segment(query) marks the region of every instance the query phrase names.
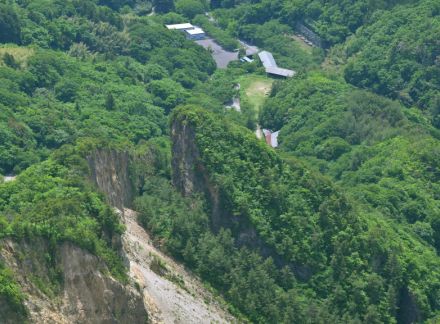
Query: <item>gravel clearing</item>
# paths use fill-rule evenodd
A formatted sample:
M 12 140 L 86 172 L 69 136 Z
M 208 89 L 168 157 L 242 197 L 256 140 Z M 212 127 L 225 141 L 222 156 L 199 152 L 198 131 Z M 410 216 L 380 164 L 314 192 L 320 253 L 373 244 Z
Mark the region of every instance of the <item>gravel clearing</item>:
M 207 49 L 211 49 L 212 51 L 212 55 L 215 61 L 218 68 L 226 68 L 229 63 L 229 62 L 233 61 L 238 60 L 238 51 L 234 52 L 227 51 L 224 49 L 211 38 L 196 41 L 195 42 L 200 45 Z
M 137 213 L 129 209 L 124 209 L 123 218 L 126 227 L 126 231 L 123 236 L 123 242 L 124 248 L 130 261 L 130 275 L 139 285 L 143 292 L 145 304 L 149 314 L 150 323 L 238 323 L 227 311 L 222 308 L 212 294 L 203 288 L 202 284 L 181 266 L 153 246 L 150 236 L 137 222 Z M 166 274 L 159 275 L 150 268 L 153 261 L 159 259 L 166 268 Z M 180 284 L 175 283 L 177 277 Z M 175 278 L 171 282 L 170 278 Z

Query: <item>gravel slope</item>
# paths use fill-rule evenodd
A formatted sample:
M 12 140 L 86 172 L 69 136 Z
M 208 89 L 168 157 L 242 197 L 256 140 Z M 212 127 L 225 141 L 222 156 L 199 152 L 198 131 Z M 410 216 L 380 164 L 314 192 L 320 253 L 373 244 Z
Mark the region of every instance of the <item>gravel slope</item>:
M 182 267 L 153 246 L 152 242 L 148 234 L 137 222 L 137 216 L 135 212 L 129 209 L 124 209 L 123 218 L 126 228 L 123 240 L 124 249 L 130 262 L 130 274 L 135 280 L 143 291 L 144 299 L 151 323 L 234 323 L 238 322 L 230 314 L 221 307 L 210 292 L 203 288 L 202 284 Z M 150 267 L 152 262 L 157 265 L 158 258 L 166 269 L 153 271 Z

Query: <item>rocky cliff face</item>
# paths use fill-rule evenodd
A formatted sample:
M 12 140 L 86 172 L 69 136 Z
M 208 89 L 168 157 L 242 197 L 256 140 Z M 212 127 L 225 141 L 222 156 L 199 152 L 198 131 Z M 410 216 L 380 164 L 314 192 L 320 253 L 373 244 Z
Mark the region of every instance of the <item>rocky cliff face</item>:
M 128 267 L 130 276 L 140 290 L 143 298 L 144 308 L 148 312 L 149 323 L 225 323 L 232 322 L 233 318 L 224 310 L 218 304 L 210 292 L 205 290 L 200 282 L 189 274 L 183 268 L 152 245 L 152 241 L 147 233 L 137 222 L 136 212 L 123 207 L 129 207 L 136 191 L 143 187 L 145 177 L 156 173 L 156 157 L 154 151 L 147 149 L 140 152 L 124 152 L 108 149 L 93 151 L 87 158 L 90 170 L 91 178 L 96 185 L 108 198 L 109 203 L 119 209 L 121 221 L 127 227 L 121 242 L 113 242 L 115 246 L 119 246 Z M 159 259 L 165 264 L 166 273 L 159 274 L 153 271 L 154 262 Z M 82 284 L 73 287 L 69 294 L 73 297 L 81 292 Z M 141 323 L 133 320 L 128 321 L 124 320 L 119 323 Z M 76 280 L 80 283 L 84 280 L 80 277 Z M 95 298 L 103 298 L 97 294 Z M 182 162 L 187 163 L 187 158 Z
M 199 151 L 196 145 L 195 134 L 194 130 L 190 125 L 176 120 L 172 125 L 172 180 L 175 187 L 185 196 L 189 196 L 195 193 L 203 193 L 210 203 L 211 211 L 211 221 L 213 229 L 217 230 L 221 227 L 233 228 L 241 225 L 233 220 L 222 207 L 221 194 L 220 189 L 210 183 L 206 170 L 200 160 L 200 156 Z
M 109 149 L 99 149 L 92 152 L 87 156 L 90 172 L 90 178 L 96 185 L 106 196 L 109 204 L 121 210 L 125 207 L 131 206 L 134 193 L 133 185 L 130 179 L 129 164 L 130 166 L 130 154 L 126 151 L 120 151 Z
M 18 243 L 8 240 L 3 242 L 0 252 L 1 261 L 14 271 L 17 280 L 26 296 L 25 306 L 29 314 L 29 321 L 33 323 L 147 323 L 147 316 L 142 297 L 138 291 L 129 285 L 124 285 L 112 278 L 108 273 L 106 266 L 95 256 L 69 243 L 65 243 L 56 247 L 55 258 L 49 261 L 50 249 L 48 243 L 42 239 L 36 239 L 32 242 L 22 242 Z M 17 323 L 14 317 L 6 316 L 1 323 Z M 54 274 L 56 278 L 54 285 Z
M 289 266 L 300 278 L 307 279 L 311 273 L 307 267 L 300 265 L 295 265 L 288 263 L 263 241 L 249 220 L 243 217 L 237 217 L 232 215 L 224 206 L 228 205 L 221 188 L 213 184 L 200 158 L 200 153 L 196 144 L 196 135 L 192 126 L 184 121 L 174 120 L 171 128 L 172 144 L 172 179 L 175 186 L 183 195 L 188 196 L 197 193 L 202 193 L 209 203 L 211 216 L 211 227 L 215 233 L 221 228 L 230 228 L 235 238 L 235 242 L 240 246 L 246 246 L 252 249 L 259 251 L 263 257 L 272 257 L 276 265 L 280 267 Z

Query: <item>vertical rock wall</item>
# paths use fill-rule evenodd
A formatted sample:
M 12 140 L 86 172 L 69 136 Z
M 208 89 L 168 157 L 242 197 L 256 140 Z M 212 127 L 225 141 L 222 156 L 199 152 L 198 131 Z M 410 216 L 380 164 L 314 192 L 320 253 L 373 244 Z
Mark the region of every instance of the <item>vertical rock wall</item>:
M 96 185 L 106 196 L 109 204 L 121 210 L 125 207 L 130 207 L 131 205 L 134 194 L 133 184 L 130 178 L 129 166 L 130 162 L 130 154 L 126 151 L 120 151 L 109 149 L 99 149 L 92 152 L 87 158 L 91 174 L 90 175 L 91 179 Z

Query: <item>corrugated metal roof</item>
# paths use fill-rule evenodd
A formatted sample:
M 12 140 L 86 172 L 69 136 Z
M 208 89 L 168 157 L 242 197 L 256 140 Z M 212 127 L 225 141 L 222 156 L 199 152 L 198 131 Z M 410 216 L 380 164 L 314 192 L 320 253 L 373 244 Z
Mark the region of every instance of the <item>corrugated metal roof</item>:
M 258 55 L 262 63 L 265 68 L 273 67 L 277 67 L 277 65 L 273 56 L 270 52 L 265 51 L 261 51 Z
M 293 77 L 295 74 L 295 72 L 291 70 L 277 67 L 269 67 L 265 69 L 267 73 L 268 73 L 285 77 Z
M 265 68 L 266 73 L 277 75 L 285 77 L 291 77 L 295 75 L 294 71 L 278 67 L 275 60 L 273 56 L 270 52 L 265 51 L 261 51 L 258 55 L 262 63 Z

